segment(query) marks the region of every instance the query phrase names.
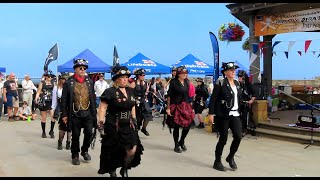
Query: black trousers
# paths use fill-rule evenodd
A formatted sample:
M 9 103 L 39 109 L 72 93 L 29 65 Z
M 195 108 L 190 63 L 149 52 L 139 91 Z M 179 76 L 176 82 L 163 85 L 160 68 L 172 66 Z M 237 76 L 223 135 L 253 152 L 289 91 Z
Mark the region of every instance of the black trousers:
M 93 118 L 90 112 L 88 111 L 82 113 L 80 112 L 79 111 L 77 116 L 73 115 L 72 118 L 72 131 L 71 148 L 72 158 L 77 157 L 79 156 L 80 148 L 80 137 L 81 129 L 83 128 L 84 137 L 83 139 L 83 143 L 81 148 L 81 152 L 88 152 L 89 147 L 90 147 L 93 128 Z
M 230 128 L 232 132 L 233 136 L 233 140 L 230 147 L 230 151 L 229 155 L 230 157 L 234 157 L 234 156 L 237 151 L 241 141 L 242 135 L 242 124 L 240 118 L 241 117 L 229 116 L 228 117 L 222 118 L 217 118 L 217 121 L 219 121 L 218 130 L 220 134 L 218 142 L 216 146 L 215 155 L 216 161 L 221 161 L 221 157 L 222 155 L 223 149 L 227 141 L 228 135 L 228 129 Z

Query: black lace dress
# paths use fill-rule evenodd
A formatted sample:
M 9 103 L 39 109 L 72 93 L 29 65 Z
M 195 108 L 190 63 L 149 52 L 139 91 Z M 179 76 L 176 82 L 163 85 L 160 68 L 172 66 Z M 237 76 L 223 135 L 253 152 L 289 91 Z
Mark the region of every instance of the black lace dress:
M 126 87 L 127 97 L 117 88 L 112 87 L 105 90 L 101 97 L 101 101 L 108 104 L 106 119 L 104 126 L 105 135 L 102 137 L 101 146 L 100 163 L 100 167 L 98 173 L 101 174 L 107 173 L 120 167 L 123 167 L 124 159 L 126 155 L 126 151 L 133 148 L 133 146 L 137 145 L 136 152 L 133 159 L 129 165 L 128 164 L 128 169 L 135 167 L 139 165 L 141 160 L 141 156 L 144 150 L 138 135 L 138 131 L 133 128 L 133 125 L 131 115 L 132 108 L 135 104 L 135 99 L 133 89 L 129 87 Z

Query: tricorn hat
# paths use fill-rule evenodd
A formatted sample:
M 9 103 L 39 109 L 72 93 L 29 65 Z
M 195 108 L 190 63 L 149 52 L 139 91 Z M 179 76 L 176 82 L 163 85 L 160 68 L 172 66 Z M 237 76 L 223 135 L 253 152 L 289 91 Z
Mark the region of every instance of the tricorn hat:
M 84 59 L 80 58 L 76 58 L 78 59 L 74 59 L 73 63 L 74 63 L 73 69 L 78 68 L 76 67 L 82 66 L 86 67 L 87 70 L 88 68 L 88 61 Z
M 112 69 L 112 75 L 113 73 L 112 80 L 114 81 L 120 77 L 124 75 L 127 75 L 129 78 L 131 75 L 131 74 L 127 67 L 125 66 L 114 66 Z

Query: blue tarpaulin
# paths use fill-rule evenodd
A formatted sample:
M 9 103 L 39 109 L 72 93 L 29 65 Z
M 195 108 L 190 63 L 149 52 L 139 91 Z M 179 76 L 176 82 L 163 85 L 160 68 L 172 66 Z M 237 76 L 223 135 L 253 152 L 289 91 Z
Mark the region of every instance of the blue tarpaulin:
M 120 65 L 122 65 L 128 67 L 128 68 L 133 74 L 133 70 L 140 68 L 144 68 L 146 71 L 146 75 L 163 74 L 170 74 L 171 72 L 171 68 L 168 66 L 166 66 L 152 60 L 141 53 L 139 53 L 136 55 L 127 61 L 129 62 L 127 62 Z
M 94 54 L 88 49 L 85 50 L 70 60 L 63 64 L 59 66 L 58 67 L 58 72 L 74 72 L 73 65 L 73 60 L 76 59 L 80 58 L 84 59 L 88 61 L 88 66 L 89 66 L 87 70 L 88 73 L 97 72 L 110 72 L 110 70 L 111 66 L 107 64 Z
M 2 67 L 0 67 L 0 72 L 6 72 L 6 68 Z
M 179 61 L 172 65 L 176 67 L 184 65 L 187 69 L 189 74 L 208 74 L 213 75 L 214 66 L 213 68 L 213 66 L 206 63 L 200 60 L 191 54 L 188 54 L 188 55 Z

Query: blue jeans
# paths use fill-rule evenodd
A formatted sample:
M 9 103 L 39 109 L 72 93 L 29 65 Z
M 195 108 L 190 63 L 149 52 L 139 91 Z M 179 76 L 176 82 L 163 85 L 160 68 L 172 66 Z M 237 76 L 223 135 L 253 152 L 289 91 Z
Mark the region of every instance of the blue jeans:
M 101 100 L 100 101 L 100 97 L 96 97 L 96 108 L 98 108 Z

